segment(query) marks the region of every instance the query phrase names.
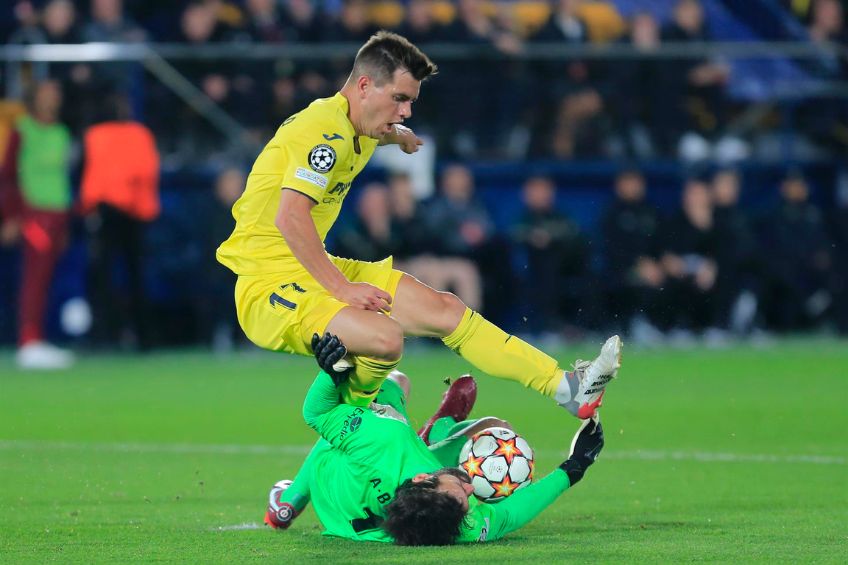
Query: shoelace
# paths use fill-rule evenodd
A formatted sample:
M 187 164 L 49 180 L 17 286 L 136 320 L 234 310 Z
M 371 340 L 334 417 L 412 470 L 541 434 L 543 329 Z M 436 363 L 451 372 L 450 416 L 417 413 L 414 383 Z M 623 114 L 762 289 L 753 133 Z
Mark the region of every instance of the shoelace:
M 592 361 L 582 360 L 578 359 L 572 363 L 572 368 L 576 371 L 582 371 L 586 369 L 591 365 Z
M 580 383 L 582 384 L 584 380 L 585 376 L 585 371 L 591 363 L 591 361 L 582 360 L 578 359 L 579 360 L 574 361 L 571 366 L 575 375 L 577 375 Z

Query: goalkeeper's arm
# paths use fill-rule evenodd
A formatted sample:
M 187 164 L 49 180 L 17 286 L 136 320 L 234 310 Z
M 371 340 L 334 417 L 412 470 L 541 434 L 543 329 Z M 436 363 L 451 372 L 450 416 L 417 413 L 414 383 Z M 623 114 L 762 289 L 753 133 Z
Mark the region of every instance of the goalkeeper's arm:
M 317 334 L 313 335 L 311 344 L 315 358 L 322 370 L 318 375 L 308 391 L 303 407 L 303 417 L 308 425 L 323 435 L 325 435 L 322 430 L 325 418 L 333 409 L 341 403 L 337 387 L 346 381 L 351 369 L 338 370 L 333 366 L 343 359 L 347 350 L 339 338 L 328 333 L 320 338 Z
M 345 382 L 352 367 L 339 368 L 346 353 L 345 347 L 337 337 L 327 334 L 321 338 L 315 335 L 312 342 L 313 351 L 321 370 L 308 391 L 303 407 L 303 417 L 307 424 L 315 430 L 334 447 L 342 450 L 355 460 L 368 458 L 385 446 L 387 433 L 383 428 L 386 424 L 385 420 L 374 415 L 368 408 L 343 404 L 337 387 Z
M 518 491 L 499 503 L 478 505 L 476 510 L 481 514 L 471 521 L 480 535 L 475 539 L 466 539 L 462 541 L 481 541 L 497 539 L 527 524 L 558 498 L 560 494 L 581 480 L 589 466 L 593 464 L 604 445 L 604 440 L 602 426 L 597 418 L 585 421 L 574 437 L 569 458 L 556 469 L 544 478 Z

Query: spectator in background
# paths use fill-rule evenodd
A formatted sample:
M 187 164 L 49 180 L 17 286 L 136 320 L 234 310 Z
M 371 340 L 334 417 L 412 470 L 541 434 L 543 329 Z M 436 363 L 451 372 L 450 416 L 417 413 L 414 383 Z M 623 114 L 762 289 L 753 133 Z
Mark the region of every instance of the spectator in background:
M 250 130 L 253 140 L 258 147 L 270 132 L 267 121 L 269 106 L 273 106 L 273 96 L 272 87 L 274 75 L 274 62 L 270 60 L 244 60 L 234 66 L 230 82 L 232 95 L 226 100 L 235 118 Z M 250 42 L 269 44 L 278 44 L 294 40 L 294 33 L 289 31 L 280 14 L 275 0 L 249 0 L 245 3 L 246 13 L 246 35 Z
M 417 45 L 439 41 L 444 38 L 445 31 L 441 25 L 435 20 L 432 0 L 410 0 L 406 7 L 405 19 L 398 28 L 397 33 L 407 38 L 413 43 Z
M 848 43 L 848 30 L 845 30 L 843 6 L 839 0 L 813 0 L 810 22 L 808 26 L 808 30 L 811 40 L 816 43 L 834 42 L 843 44 Z
M 504 267 L 510 264 L 509 248 L 504 240 L 496 233 L 494 224 L 485 206 L 474 197 L 474 178 L 469 168 L 459 164 L 446 166 L 441 176 L 440 194 L 424 208 L 423 219 L 438 254 L 447 257 L 469 259 L 477 265 L 483 281 L 483 302 L 487 317 L 503 316 L 511 306 L 513 282 L 511 269 Z
M 627 158 L 650 158 L 659 153 L 662 145 L 666 145 L 673 134 L 660 129 L 665 122 L 661 117 L 665 111 L 664 73 L 668 72 L 662 61 L 649 58 L 616 60 L 612 62 L 606 97 L 615 125 L 621 146 L 620 152 Z M 622 41 L 641 53 L 649 55 L 661 45 L 659 24 L 649 12 L 639 12 L 631 19 L 627 37 Z
M 246 22 L 245 28 L 251 40 L 258 43 L 280 43 L 290 40 L 279 13 L 276 0 L 245 0 Z
M 77 16 L 75 7 L 71 0 L 50 0 L 44 7 L 42 12 L 41 25 L 46 43 L 55 44 L 75 44 L 81 42 L 81 32 L 77 23 Z
M 124 14 L 124 5 L 123 0 L 90 0 L 90 11 L 91 21 L 85 25 L 83 31 L 86 41 L 99 42 L 120 42 L 125 43 L 140 42 L 147 39 L 147 33 Z
M 398 235 L 393 229 L 388 188 L 383 183 L 370 183 L 364 187 L 360 193 L 356 206 L 356 218 L 352 224 L 339 232 L 336 243 L 336 255 L 369 262 L 379 261 L 393 254 L 397 248 L 399 239 Z
M 588 243 L 577 224 L 556 209 L 556 187 L 549 177 L 535 176 L 526 180 L 522 189 L 524 211 L 512 231 L 513 242 L 522 248 L 526 256 L 526 277 L 522 285 L 528 300 L 527 327 L 531 334 L 543 336 L 557 333 L 563 328 L 563 316 L 572 324 L 585 328 L 591 322 L 585 318 L 584 308 L 592 301 L 587 300 L 589 265 Z
M 681 143 L 679 150 L 684 158 L 694 160 L 705 158 L 709 155 L 710 147 L 708 142 L 716 137 L 725 123 L 728 109 L 724 89 L 729 78 L 729 68 L 724 64 L 698 57 L 675 59 L 666 63 L 662 83 L 666 93 L 666 111 L 659 116 L 662 121 L 662 131 L 673 136 L 665 142 L 670 150 L 679 139 Z M 678 0 L 674 8 L 672 21 L 662 30 L 662 42 L 701 42 L 710 40 L 702 6 L 699 0 Z
M 311 0 L 286 0 L 282 17 L 287 26 L 289 35 L 293 41 L 312 43 L 320 41 L 321 37 L 321 19 L 315 6 Z
M 133 43 L 146 41 L 147 33 L 124 14 L 123 0 L 90 0 L 90 12 L 91 20 L 82 28 L 82 39 L 86 42 L 100 42 Z M 133 67 L 130 63 L 122 62 L 109 62 L 94 64 L 92 72 L 100 97 L 116 92 L 121 93 L 129 93 L 133 77 Z
M 398 239 L 398 246 L 394 254 L 396 261 L 395 268 L 405 271 L 431 287 L 452 291 L 472 309 L 479 310 L 482 306 L 482 291 L 480 275 L 476 265 L 468 259 L 455 257 L 445 257 L 436 255 L 438 245 L 426 228 L 414 194 L 412 179 L 406 174 L 393 174 L 389 180 L 391 207 L 394 229 Z
M 681 212 L 664 224 L 661 263 L 665 272 L 665 291 L 670 298 L 667 311 L 666 326 L 675 329 L 671 336 L 673 340 L 679 337 L 681 342 L 691 340 L 691 331 L 711 330 L 704 337 L 713 339 L 713 327 L 717 319 L 724 319 L 724 313 L 718 311 L 715 296 L 717 279 L 719 275 L 717 260 L 717 244 L 711 194 L 708 184 L 701 178 L 689 178 L 683 187 Z
M 93 119 L 92 113 L 95 103 L 94 79 L 91 65 L 86 63 L 69 63 L 55 62 L 50 64 L 50 77 L 61 82 L 64 101 L 62 119 L 75 133 L 81 132 L 82 128 Z M 45 44 L 81 44 L 82 36 L 74 4 L 69 0 L 50 0 L 43 9 L 42 26 Z
M 848 335 L 848 170 L 842 169 L 838 175 L 835 196 L 835 205 L 830 212 L 830 222 L 832 237 L 835 245 L 834 250 L 835 270 L 836 274 L 834 288 L 834 312 L 838 331 L 843 335 Z
M 31 0 L 18 0 L 15 4 L 13 10 L 16 27 L 10 34 L 8 39 L 10 43 L 21 44 L 31 44 L 40 42 L 41 36 L 38 28 L 39 16 L 35 6 Z
M 848 109 L 842 96 L 819 95 L 809 99 L 799 101 L 793 120 L 817 145 L 829 149 L 836 158 L 843 156 L 848 145 Z M 809 3 L 809 23 L 807 29 L 812 43 L 821 44 L 835 43 L 844 46 L 848 43 L 848 30 L 845 26 L 843 4 L 836 0 L 815 0 Z M 815 71 L 820 79 L 828 81 L 842 81 L 848 78 L 848 57 L 844 49 L 834 52 L 823 48 L 818 57 L 808 63 L 810 69 Z
M 168 133 L 162 138 L 176 141 L 177 147 L 166 147 L 186 158 L 202 158 L 221 149 L 225 141 L 218 130 L 194 109 L 175 99 L 171 92 L 159 90 L 158 94 L 162 100 L 154 106 L 155 110 L 167 108 L 166 113 L 156 112 L 157 121 L 161 121 L 161 130 Z M 210 99 L 227 113 L 234 114 L 242 100 L 234 91 L 230 63 L 202 59 L 176 62 L 175 68 L 180 72 Z M 188 45 L 199 46 L 229 41 L 231 37 L 225 26 L 217 20 L 213 6 L 199 0 L 195 0 L 187 6 L 180 19 L 180 39 Z M 242 94 L 248 94 L 249 88 L 242 88 Z M 251 99 L 254 106 L 262 106 Z M 254 63 L 245 63 L 250 69 Z M 176 105 L 177 111 L 169 110 Z
M 241 6 L 243 2 L 231 0 L 199 0 L 202 3 L 211 11 L 214 16 L 216 29 L 220 30 L 221 35 L 231 39 L 239 30 L 244 28 L 246 24 L 245 14 Z M 188 0 L 189 3 L 198 0 Z
M 69 169 L 72 140 L 68 128 L 59 122 L 62 100 L 60 85 L 55 80 L 37 83 L 28 98 L 29 114 L 20 118 L 9 142 L 3 164 L 2 179 L 5 208 L 4 238 L 13 238 L 12 230 L 18 231 L 22 240 L 23 252 L 22 278 L 19 293 L 18 348 L 16 358 L 18 366 L 24 369 L 60 369 L 70 366 L 74 359 L 72 354 L 45 341 L 44 322 L 55 265 L 67 245 L 69 210 L 72 200 Z
M 340 42 L 363 43 L 378 30 L 371 22 L 368 3 L 364 0 L 342 0 L 341 9 L 337 15 L 329 17 L 327 21 L 322 25 L 322 42 Z M 326 74 L 332 83 L 341 86 L 346 80 L 349 69 L 350 59 L 349 55 L 341 54 L 336 58 L 328 62 Z
M 722 319 L 717 319 L 717 324 L 723 329 L 730 329 L 737 333 L 746 333 L 753 329 L 758 305 L 758 250 L 755 235 L 748 217 L 739 206 L 741 183 L 739 172 L 733 169 L 722 169 L 713 176 L 711 186 L 714 205 L 714 218 L 716 238 L 716 260 L 718 268 L 716 287 L 717 311 L 729 317 Z
M 472 58 L 446 62 L 440 66 L 440 74 L 445 78 L 440 81 L 434 97 L 444 117 L 440 122 L 441 128 L 438 134 L 438 146 L 451 155 L 466 157 L 495 149 L 499 138 L 493 133 L 498 116 L 494 111 L 497 106 L 497 99 L 504 94 L 496 91 L 508 90 L 513 87 L 499 76 L 499 68 L 489 59 Z M 443 29 L 442 37 L 444 41 L 461 43 L 476 47 L 486 47 L 495 50 L 502 31 L 496 26 L 483 0 L 460 0 L 456 6 L 456 18 Z M 457 104 L 456 100 L 472 101 L 467 104 Z M 497 90 L 490 87 L 494 84 L 498 84 Z
M 764 231 L 768 265 L 766 284 L 766 316 L 771 326 L 783 331 L 803 328 L 822 321 L 830 307 L 833 299 L 830 286 L 833 279 L 834 261 L 832 255 L 832 243 L 826 229 L 821 211 L 809 201 L 810 191 L 807 182 L 800 173 L 792 172 L 785 177 L 780 186 L 781 204 L 767 217 Z
M 324 26 L 324 41 L 343 42 L 364 42 L 378 30 L 370 19 L 368 2 L 364 0 L 342 0 L 341 8 L 336 19 L 332 20 L 329 24 Z
M 235 225 L 232 213 L 232 206 L 243 192 L 246 184 L 246 174 L 240 167 L 227 167 L 215 179 L 213 199 L 208 200 L 210 206 L 203 213 L 202 271 L 195 287 L 201 291 L 192 295 L 198 315 L 198 335 L 217 352 L 226 352 L 231 351 L 237 341 L 245 341 L 236 319 L 232 291 L 237 277 L 215 260 L 215 251 L 220 242 L 229 236 Z
M 397 247 L 394 254 L 395 258 L 401 261 L 405 261 L 416 256 L 432 252 L 431 242 L 422 222 L 421 214 L 415 194 L 412 178 L 408 173 L 394 173 L 389 176 L 388 181 L 391 214 L 398 240 Z M 431 285 L 438 289 L 443 287 Z M 400 269 L 408 272 L 408 269 Z
M 537 119 L 541 139 L 550 138 L 548 152 L 559 158 L 571 158 L 575 156 L 597 155 L 603 152 L 602 141 L 603 127 L 602 120 L 603 100 L 599 89 L 602 70 L 598 62 L 590 63 L 584 60 L 572 59 L 566 61 L 540 65 L 539 69 L 543 77 L 552 82 L 550 92 L 555 99 L 542 101 Z M 557 0 L 547 22 L 529 40 L 533 42 L 584 44 L 589 42 L 587 26 L 578 13 L 582 0 Z
M 619 315 L 625 329 L 635 341 L 645 345 L 655 345 L 663 338 L 656 326 L 662 298 L 661 292 L 666 278 L 660 259 L 660 220 L 656 207 L 646 202 L 645 178 L 637 169 L 625 169 L 618 174 L 615 181 L 615 199 L 603 214 L 601 224 L 605 260 L 604 282 L 609 299 L 608 310 Z
M 152 345 L 147 325 L 143 275 L 145 226 L 159 215 L 159 156 L 152 133 L 146 126 L 131 119 L 126 97 L 116 95 L 104 103 L 104 120 L 88 129 L 84 137 L 84 163 L 80 196 L 80 205 L 89 239 L 89 296 L 93 314 L 92 343 L 96 346 L 114 346 L 118 339 L 121 346 L 145 349 Z M 129 291 L 123 293 L 113 279 L 115 264 L 121 257 L 126 268 Z
M 272 84 L 270 109 L 268 118 L 269 124 L 272 130 L 276 129 L 281 124 L 289 117 L 304 107 L 299 102 L 297 83 L 293 76 L 286 76 L 276 78 Z
M 4 276 L 0 276 L 0 340 L 4 343 L 15 343 L 17 339 L 17 321 L 18 304 L 17 295 L 20 273 L 14 268 L 20 265 L 17 247 L 20 231 L 19 219 L 21 204 L 19 191 L 14 189 L 16 185 L 9 181 L 17 178 L 8 170 L 4 173 L 2 167 L 15 162 L 6 158 L 7 151 L 13 139 L 19 139 L 16 129 L 16 124 L 19 118 L 26 114 L 26 106 L 20 101 L 0 101 L 0 175 L 6 175 L 0 178 L 0 269 L 3 269 Z
M 61 121 L 69 126 L 72 132 L 78 132 L 87 118 L 91 117 L 88 112 L 95 104 L 91 99 L 93 95 L 91 65 L 84 63 L 62 62 L 37 62 L 29 64 L 8 64 L 8 79 L 7 93 L 14 95 L 20 93 L 27 76 L 37 80 L 44 80 L 51 78 L 59 81 L 62 89 L 64 102 Z M 76 21 L 76 10 L 71 0 L 51 0 L 45 4 L 38 19 L 38 12 L 32 11 L 32 19 L 28 16 L 31 3 L 20 3 L 30 7 L 25 10 L 22 25 L 9 37 L 9 43 L 36 44 L 74 44 L 82 42 L 81 33 Z

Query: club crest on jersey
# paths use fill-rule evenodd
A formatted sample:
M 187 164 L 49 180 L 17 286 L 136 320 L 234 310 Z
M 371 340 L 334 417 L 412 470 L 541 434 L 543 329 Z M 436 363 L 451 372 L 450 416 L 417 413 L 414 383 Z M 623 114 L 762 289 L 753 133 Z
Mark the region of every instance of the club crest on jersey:
M 334 166 L 336 159 L 336 152 L 332 147 L 326 144 L 318 144 L 310 151 L 308 159 L 310 167 L 315 171 L 319 173 L 325 173 L 330 171 Z

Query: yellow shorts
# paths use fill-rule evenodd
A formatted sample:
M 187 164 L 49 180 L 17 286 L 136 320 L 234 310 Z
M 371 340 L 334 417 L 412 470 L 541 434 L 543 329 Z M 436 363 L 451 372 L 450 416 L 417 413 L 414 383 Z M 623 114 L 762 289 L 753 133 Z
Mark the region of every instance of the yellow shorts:
M 249 339 L 260 347 L 275 351 L 311 355 L 311 338 L 314 333 L 322 334 L 330 321 L 339 311 L 348 305 L 336 299 L 325 289 L 303 268 L 287 273 L 278 273 L 266 275 L 239 276 L 235 288 L 235 299 L 238 319 L 241 327 Z M 392 268 L 392 256 L 377 262 L 367 262 L 328 256 L 331 260 L 351 282 L 366 282 L 386 291 L 394 298 L 396 290 L 403 273 Z

